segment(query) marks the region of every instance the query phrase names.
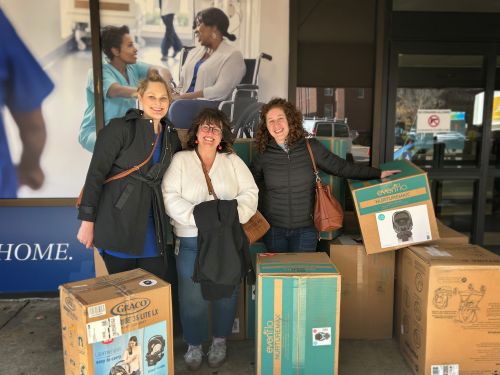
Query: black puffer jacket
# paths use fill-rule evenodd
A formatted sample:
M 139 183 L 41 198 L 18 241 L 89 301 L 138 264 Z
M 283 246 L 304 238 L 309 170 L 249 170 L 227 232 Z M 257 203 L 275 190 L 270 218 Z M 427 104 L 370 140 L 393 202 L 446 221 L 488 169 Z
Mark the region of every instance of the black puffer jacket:
M 149 120 L 142 118 L 142 111 L 130 109 L 124 117 L 111 120 L 109 124 L 99 132 L 94 151 L 85 182 L 78 219 L 95 222 L 94 233 L 94 243 L 96 247 L 123 252 L 132 255 L 143 255 L 149 209 L 153 208 L 153 214 L 156 230 L 158 248 L 163 255 L 167 247 L 167 240 L 169 233 L 169 221 L 165 211 L 160 185 L 164 174 L 174 153 L 182 148 L 176 131 L 170 122 L 162 120 L 163 132 L 163 141 L 161 147 L 160 163 L 154 164 L 151 159 L 145 166 L 128 176 L 103 185 L 104 180 L 143 162 L 151 152 L 155 137 L 153 127 Z
M 312 163 L 306 145 L 305 139 L 301 139 L 293 144 L 287 153 L 273 140 L 263 153 L 257 153 L 252 162 L 251 169 L 259 189 L 259 208 L 263 214 L 272 226 L 290 229 L 294 229 L 313 225 L 315 177 L 313 171 Z M 353 164 L 331 153 L 315 139 L 310 139 L 310 143 L 318 169 L 336 176 L 352 179 L 375 179 L 380 177 L 381 171 L 375 168 Z

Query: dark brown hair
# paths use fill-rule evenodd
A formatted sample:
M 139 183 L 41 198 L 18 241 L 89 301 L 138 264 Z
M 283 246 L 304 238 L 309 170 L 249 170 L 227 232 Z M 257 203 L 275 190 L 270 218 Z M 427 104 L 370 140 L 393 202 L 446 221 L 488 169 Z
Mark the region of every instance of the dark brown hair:
M 128 26 L 124 25 L 120 27 L 112 26 L 106 26 L 102 29 L 101 36 L 102 49 L 107 58 L 108 58 L 111 62 L 114 56 L 112 52 L 112 48 L 116 48 L 120 50 L 123 38 L 123 36 L 130 33 Z
M 225 13 L 220 9 L 213 7 L 199 11 L 196 16 L 193 23 L 193 29 L 195 29 L 200 22 L 207 26 L 216 26 L 223 36 L 232 41 L 236 40 L 236 35 L 228 33 L 229 19 Z
M 234 153 L 232 145 L 234 138 L 230 128 L 229 121 L 224 112 L 214 108 L 205 108 L 198 114 L 188 132 L 187 150 L 192 150 L 196 148 L 197 133 L 200 126 L 204 124 L 220 125 L 222 129 L 222 136 L 220 145 L 222 148 L 221 150 L 217 149 L 217 152 L 224 153 Z
M 300 139 L 304 138 L 305 134 L 303 127 L 303 120 L 302 113 L 290 102 L 281 98 L 274 98 L 261 108 L 260 119 L 255 138 L 257 149 L 260 153 L 264 152 L 266 148 L 273 139 L 267 128 L 266 121 L 266 116 L 269 111 L 274 108 L 279 108 L 284 111 L 289 127 L 289 133 L 287 139 L 287 144 L 290 146 Z
M 141 96 L 143 96 L 146 90 L 149 83 L 152 82 L 157 82 L 161 83 L 165 86 L 169 103 L 170 105 L 172 102 L 172 93 L 170 87 L 165 80 L 159 73 L 160 72 L 156 69 L 150 69 L 146 78 L 140 81 L 137 88 L 137 94 Z

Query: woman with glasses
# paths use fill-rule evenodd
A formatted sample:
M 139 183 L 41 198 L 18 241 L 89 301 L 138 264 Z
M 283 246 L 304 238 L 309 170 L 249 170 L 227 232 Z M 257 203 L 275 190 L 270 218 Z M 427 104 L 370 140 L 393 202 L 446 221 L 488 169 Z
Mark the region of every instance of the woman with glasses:
M 222 247 L 226 247 L 245 243 L 248 249 L 248 243 L 239 223 L 246 223 L 256 212 L 258 200 L 258 189 L 250 172 L 245 163 L 233 152 L 231 133 L 227 118 L 222 111 L 214 109 L 203 109 L 196 118 L 188 133 L 187 150 L 176 153 L 162 183 L 162 187 L 167 214 L 172 218 L 176 238 L 176 261 L 178 276 L 180 314 L 184 337 L 189 347 L 184 357 L 188 369 L 198 369 L 202 363 L 203 353 L 201 344 L 204 341 L 208 318 L 207 312 L 208 302 L 202 285 L 193 281 L 195 266 L 204 268 L 197 260 L 198 252 L 202 258 L 205 250 L 206 239 L 223 225 L 231 224 L 231 216 L 236 221 L 233 236 L 223 237 Z M 232 289 L 227 297 L 212 300 L 212 314 L 213 340 L 208 355 L 208 366 L 217 368 L 224 362 L 226 355 L 226 338 L 231 332 L 236 310 L 238 287 Z M 228 215 L 213 215 L 213 222 L 202 215 L 203 210 L 215 197 L 209 193 L 208 180 L 210 180 L 219 206 L 234 205 L 234 211 L 228 211 Z M 211 259 L 213 267 L 232 272 L 239 264 L 228 264 L 230 256 L 235 255 L 229 252 Z M 208 175 L 206 180 L 204 168 Z
M 217 8 L 209 8 L 201 11 L 196 15 L 193 27 L 200 45 L 189 52 L 182 67 L 180 81 L 178 87 L 179 94 L 173 96 L 175 100 L 169 112 L 169 117 L 177 127 L 186 129 L 190 127 L 195 116 L 203 108 L 216 108 L 221 100 L 225 100 L 230 96 L 233 90 L 241 81 L 246 71 L 245 65 L 242 53 L 225 40 L 236 41 L 236 35 L 228 33 L 229 19 L 223 11 Z
M 142 268 L 171 283 L 174 273 L 172 268 L 167 268 L 165 263 L 173 244 L 173 238 L 164 207 L 160 184 L 174 153 L 180 149 L 180 142 L 174 127 L 165 117 L 171 101 L 171 95 L 167 84 L 157 71 L 152 71 L 145 80 L 141 81 L 137 90 L 138 98 L 143 110 L 130 109 L 125 116 L 111 120 L 109 124 L 99 132 L 83 190 L 78 218 L 82 221 L 77 237 L 87 248 L 98 247 L 108 270 L 111 274 L 138 268 Z M 106 183 L 104 181 L 146 161 L 145 165 L 126 176 Z

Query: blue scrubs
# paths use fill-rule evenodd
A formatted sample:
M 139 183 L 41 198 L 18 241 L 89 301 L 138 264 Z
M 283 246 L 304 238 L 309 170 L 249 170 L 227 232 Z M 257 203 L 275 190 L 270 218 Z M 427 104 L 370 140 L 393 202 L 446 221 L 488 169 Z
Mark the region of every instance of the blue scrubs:
M 54 88 L 53 83 L 19 37 L 13 27 L 0 8 L 0 198 L 17 198 L 18 181 L 15 166 L 13 165 L 7 141 L 3 120 L 3 110 L 5 106 L 12 112 L 18 112 L 27 113 L 40 108 L 43 101 Z
M 129 108 L 136 108 L 136 98 L 115 97 L 111 98 L 107 96 L 108 91 L 112 84 L 116 83 L 123 86 L 127 86 L 136 88 L 141 80 L 146 79 L 150 65 L 138 61 L 136 64 L 130 64 L 126 66 L 129 82 L 112 64 L 108 63 L 103 65 L 103 86 L 104 108 L 104 124 L 107 125 L 111 119 L 118 117 L 123 117 Z M 94 94 L 93 73 L 91 68 L 88 73 L 86 89 L 87 106 L 80 128 L 79 141 L 82 146 L 89 151 L 93 152 L 96 139 L 96 130 L 95 109 Z

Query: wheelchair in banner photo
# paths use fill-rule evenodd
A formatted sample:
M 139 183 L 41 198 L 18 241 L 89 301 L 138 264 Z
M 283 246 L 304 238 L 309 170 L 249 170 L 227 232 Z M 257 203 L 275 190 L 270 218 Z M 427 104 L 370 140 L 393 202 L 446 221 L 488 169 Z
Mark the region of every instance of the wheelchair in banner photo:
M 262 52 L 256 59 L 244 59 L 246 68 L 246 72 L 240 83 L 233 91 L 230 98 L 224 101 L 214 101 L 213 106 L 223 111 L 228 117 L 231 123 L 232 130 L 235 137 L 250 138 L 254 136 L 259 120 L 260 109 L 265 104 L 258 101 L 258 76 L 260 67 L 262 60 L 272 61 L 272 56 Z M 192 106 L 185 103 L 182 107 L 178 107 L 174 104 L 172 105 L 169 113 L 169 117 L 177 128 L 188 128 L 192 124 L 180 124 L 174 120 L 179 117 L 175 111 L 186 111 L 193 112 L 192 119 L 203 109 L 196 103 L 196 99 L 192 99 Z M 195 47 L 184 47 L 181 53 L 180 60 L 180 67 L 182 67 L 190 50 Z

